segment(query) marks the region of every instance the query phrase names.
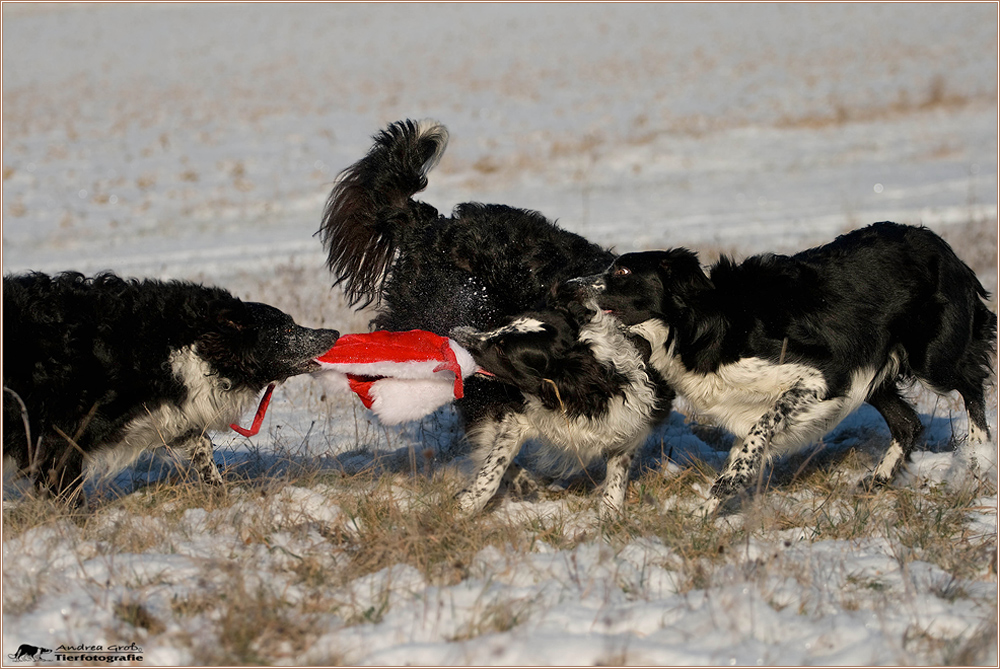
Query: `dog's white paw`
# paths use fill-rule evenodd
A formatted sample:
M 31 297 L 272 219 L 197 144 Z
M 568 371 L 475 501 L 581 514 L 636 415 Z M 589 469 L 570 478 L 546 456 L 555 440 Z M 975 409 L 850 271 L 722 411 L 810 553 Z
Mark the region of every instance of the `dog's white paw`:
M 459 506 L 459 511 L 461 515 L 466 517 L 474 515 L 480 512 L 486 505 L 489 499 L 483 499 L 472 491 L 468 489 L 464 489 L 456 494 L 455 498 Z
M 508 493 L 520 498 L 524 498 L 538 493 L 540 488 L 538 481 L 525 469 L 516 465 L 511 465 L 504 474 L 502 479 Z
M 720 504 L 720 499 L 713 495 L 699 504 L 694 511 L 694 515 L 699 518 L 709 518 L 715 513 Z

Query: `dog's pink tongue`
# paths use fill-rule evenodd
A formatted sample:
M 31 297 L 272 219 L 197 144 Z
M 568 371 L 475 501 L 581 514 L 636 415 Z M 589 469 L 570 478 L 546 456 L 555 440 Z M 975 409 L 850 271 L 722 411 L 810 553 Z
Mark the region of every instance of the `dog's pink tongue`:
M 263 421 L 275 384 L 269 384 L 261 400 L 250 428 L 248 429 L 243 428 L 234 423 L 230 425 L 232 429 L 243 436 L 248 437 L 256 435 L 259 431 Z

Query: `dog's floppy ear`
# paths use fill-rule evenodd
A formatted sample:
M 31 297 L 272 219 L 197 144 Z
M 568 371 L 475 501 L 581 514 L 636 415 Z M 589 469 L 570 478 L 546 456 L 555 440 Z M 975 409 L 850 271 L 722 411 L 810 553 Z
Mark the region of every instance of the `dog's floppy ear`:
M 210 326 L 198 335 L 196 342 L 198 354 L 212 364 L 216 372 L 222 373 L 221 365 L 227 366 L 227 373 L 234 372 L 228 367 L 237 367 L 240 374 L 249 374 L 249 365 L 254 358 L 246 346 L 254 339 L 253 324 L 247 313 L 244 303 L 237 300 L 218 300 L 210 303 L 208 307 Z
M 543 377 L 547 372 L 550 364 L 549 355 L 544 351 L 530 347 L 518 347 L 514 350 L 508 352 L 508 360 L 519 372 L 527 377 Z
M 505 347 L 501 344 L 501 354 L 506 360 L 518 386 L 523 390 L 538 395 L 549 408 L 553 408 L 559 405 L 550 379 L 555 372 L 554 365 L 558 364 L 558 354 L 546 347 L 529 345 L 525 341 L 518 344 Z
M 210 303 L 208 310 L 213 316 L 217 330 L 221 333 L 241 332 L 250 325 L 250 321 L 247 317 L 247 312 L 244 303 L 238 300 L 215 300 Z
M 678 248 L 666 252 L 659 262 L 659 271 L 668 294 L 680 299 L 683 304 L 696 297 L 699 293 L 714 289 L 714 284 L 702 268 L 696 253 L 684 248 Z
M 572 417 L 593 415 L 603 410 L 608 400 L 619 392 L 618 385 L 610 372 L 590 354 L 580 350 L 565 352 L 557 365 L 553 365 L 550 374 L 541 379 L 537 395 L 548 409 L 565 413 Z
M 246 325 L 235 312 L 227 312 L 218 314 L 217 322 L 220 326 L 220 329 L 241 332 L 246 328 Z

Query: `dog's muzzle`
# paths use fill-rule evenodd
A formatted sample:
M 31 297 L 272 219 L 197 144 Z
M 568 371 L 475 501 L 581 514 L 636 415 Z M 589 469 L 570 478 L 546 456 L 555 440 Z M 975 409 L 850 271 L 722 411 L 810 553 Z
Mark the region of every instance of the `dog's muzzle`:
M 606 283 L 603 274 L 589 276 L 570 279 L 562 283 L 563 290 L 567 292 L 574 298 L 582 301 L 588 298 L 593 298 L 602 293 L 606 290 Z
M 449 337 L 462 346 L 466 348 L 474 348 L 476 345 L 481 344 L 484 338 L 482 333 L 474 328 L 467 326 L 458 326 L 451 329 L 449 333 Z
M 314 359 L 325 353 L 336 343 L 340 335 L 339 331 L 330 329 L 314 329 L 293 325 L 291 330 L 283 333 L 284 340 L 282 344 L 286 352 L 284 357 L 291 368 L 292 375 L 317 371 L 321 368 Z

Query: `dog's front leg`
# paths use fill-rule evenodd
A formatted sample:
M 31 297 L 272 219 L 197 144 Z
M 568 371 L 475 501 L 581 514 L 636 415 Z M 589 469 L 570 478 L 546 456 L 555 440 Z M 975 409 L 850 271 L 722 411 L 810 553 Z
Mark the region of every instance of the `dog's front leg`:
M 495 494 L 500 485 L 503 475 L 528 435 L 529 426 L 515 414 L 508 414 L 501 419 L 479 426 L 470 434 L 470 439 L 474 442 L 476 455 L 482 458 L 475 476 L 470 486 L 459 492 L 456 497 L 463 512 L 471 514 L 481 511 Z
M 192 468 L 196 471 L 203 482 L 209 485 L 222 486 L 223 480 L 214 460 L 213 446 L 211 440 L 201 431 L 191 431 L 174 441 L 173 445 L 186 454 L 190 461 Z
M 819 391 L 797 385 L 781 395 L 774 405 L 763 414 L 742 439 L 737 438 L 730 452 L 723 470 L 716 479 L 711 489 L 711 497 L 699 508 L 702 514 L 707 515 L 715 511 L 719 504 L 728 498 L 746 491 L 756 481 L 762 466 L 768 446 L 775 435 L 794 424 L 796 416 L 821 401 Z
M 605 480 L 603 486 L 602 501 L 600 516 L 605 520 L 614 520 L 620 516 L 624 508 L 624 504 L 629 478 L 630 467 L 634 454 L 643 443 L 648 435 L 648 431 L 644 431 L 637 435 L 621 449 L 611 449 L 607 460 Z
M 628 450 L 608 457 L 606 468 L 607 472 L 603 487 L 602 502 L 599 514 L 603 520 L 614 520 L 621 515 L 623 508 L 629 480 L 629 468 L 632 460 L 633 450 Z

